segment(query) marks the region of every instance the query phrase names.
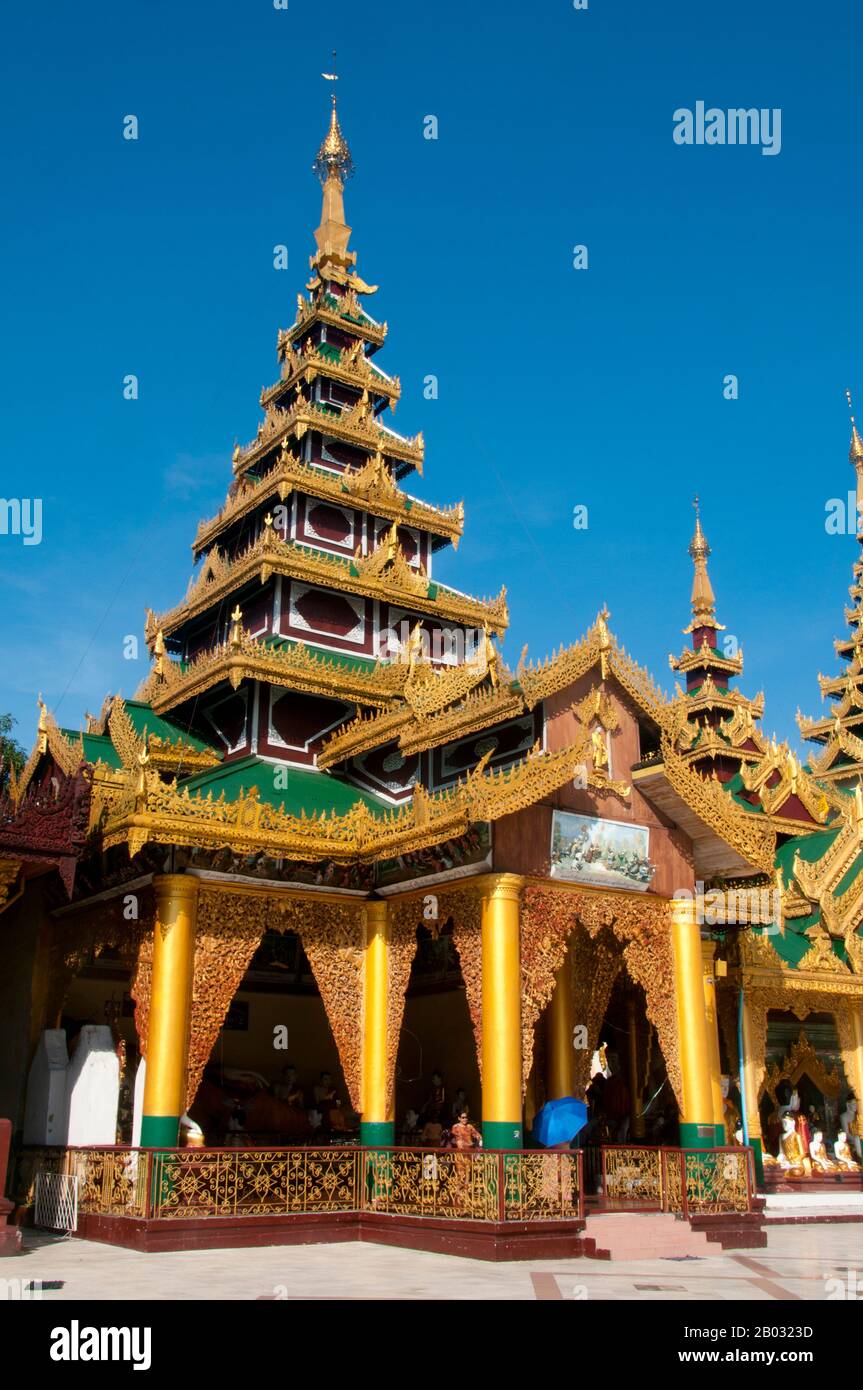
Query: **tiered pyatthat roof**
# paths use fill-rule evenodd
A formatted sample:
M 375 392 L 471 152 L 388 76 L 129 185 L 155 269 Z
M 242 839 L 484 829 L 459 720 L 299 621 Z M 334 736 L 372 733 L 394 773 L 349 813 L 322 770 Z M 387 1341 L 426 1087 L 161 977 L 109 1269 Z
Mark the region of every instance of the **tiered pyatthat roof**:
M 835 677 L 818 676 L 822 699 L 833 702 L 830 714 L 819 719 L 808 718 L 797 712 L 798 725 L 804 738 L 823 747 L 810 760 L 811 771 L 820 779 L 846 791 L 856 788 L 863 780 L 863 555 L 853 564 L 853 582 L 849 588 L 852 605 L 845 608 L 845 619 L 850 628 L 849 637 L 834 642 L 835 651 L 847 664 L 846 671 Z M 858 523 L 857 542 L 863 546 L 863 535 L 859 519 L 863 514 L 863 444 L 853 417 L 849 460 L 856 472 L 856 499 Z
M 687 763 L 703 774 L 715 774 L 722 782 L 730 779 L 748 763 L 756 763 L 766 750 L 766 742 L 757 724 L 763 713 L 763 694 L 749 700 L 729 684 L 743 669 L 743 648 L 731 641 L 721 648 L 719 634 L 726 630 L 716 617 L 715 598 L 708 572 L 707 561 L 711 551 L 701 526 L 697 497 L 695 533 L 688 549 L 694 568 L 691 602 L 692 618 L 684 632 L 691 636 L 691 647 L 684 650 L 679 657 L 669 656 L 670 668 L 685 677 L 685 690 L 678 682 L 676 703 L 679 727 L 677 750 Z
M 351 604 L 370 599 L 395 611 L 502 635 L 509 621 L 504 589 L 493 599 L 476 599 L 432 580 L 426 562 L 404 550 L 404 536 L 420 536 L 423 556 L 460 540 L 464 521 L 463 504 L 438 508 L 405 492 L 398 483 L 411 470 L 423 471 L 423 439 L 397 433 L 380 418 L 400 398 L 400 382 L 371 361 L 387 332 L 365 309 L 361 299 L 377 291 L 358 276 L 344 209 L 344 183 L 354 167 L 333 100 L 329 129 L 313 164 L 322 184 L 323 202 L 306 297 L 300 294 L 294 326 L 278 335 L 281 379 L 261 393 L 264 418 L 252 442 L 233 451 L 234 479 L 220 513 L 200 524 L 192 548 L 199 566 L 181 603 L 158 617 L 148 610 L 145 632 L 155 665 L 141 692 L 163 713 L 225 682 L 234 691 L 246 679 L 346 702 L 359 708 L 382 708 L 403 686 L 406 672 L 394 672 L 367 650 L 362 656 L 334 653 L 326 642 L 316 648 L 314 633 L 280 637 L 276 618 L 262 633 L 258 597 L 263 586 L 276 581 L 347 597 Z M 323 544 L 278 517 L 293 503 L 307 514 L 365 517 L 360 544 L 349 548 Z M 255 609 L 255 638 L 246 631 L 243 612 Z

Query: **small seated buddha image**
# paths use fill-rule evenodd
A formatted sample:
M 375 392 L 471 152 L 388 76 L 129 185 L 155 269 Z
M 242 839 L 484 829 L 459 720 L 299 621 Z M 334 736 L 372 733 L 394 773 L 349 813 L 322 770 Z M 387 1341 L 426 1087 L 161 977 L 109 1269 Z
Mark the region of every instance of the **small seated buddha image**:
M 800 1135 L 796 1127 L 794 1118 L 790 1113 L 783 1116 L 778 1157 L 779 1164 L 787 1176 L 795 1177 L 810 1176 L 812 1171 L 812 1161 L 805 1149 Z
M 849 1143 L 847 1133 L 844 1130 L 840 1131 L 834 1144 L 834 1153 L 837 1167 L 842 1170 L 859 1173 L 860 1167 L 853 1154 Z
M 832 1172 L 836 1170 L 836 1164 L 828 1155 L 824 1141 L 822 1129 L 816 1129 L 813 1133 L 809 1151 L 813 1167 L 816 1172 Z

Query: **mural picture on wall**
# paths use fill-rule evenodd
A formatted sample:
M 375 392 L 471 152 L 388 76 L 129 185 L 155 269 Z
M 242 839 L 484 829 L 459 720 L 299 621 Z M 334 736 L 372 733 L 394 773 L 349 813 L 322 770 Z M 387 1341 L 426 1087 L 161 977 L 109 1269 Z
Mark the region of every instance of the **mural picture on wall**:
M 649 830 L 647 826 L 634 825 L 559 811 L 553 812 L 551 851 L 551 876 L 604 887 L 644 891 L 648 888 L 656 868 L 649 859 Z

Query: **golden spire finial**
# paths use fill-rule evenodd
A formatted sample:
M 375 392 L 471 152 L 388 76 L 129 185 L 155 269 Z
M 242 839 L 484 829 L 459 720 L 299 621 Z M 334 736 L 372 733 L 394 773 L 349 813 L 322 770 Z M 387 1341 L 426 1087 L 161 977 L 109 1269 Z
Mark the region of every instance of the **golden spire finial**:
M 857 429 L 853 408 L 853 404 L 850 391 L 846 389 L 845 393 L 849 409 L 852 430 L 849 460 L 858 470 L 863 464 L 863 443 Z
M 37 728 L 37 741 L 39 754 L 43 754 L 47 752 L 48 727 L 47 720 L 47 711 L 40 692 L 38 698 L 38 702 L 40 713 Z
M 356 262 L 356 254 L 348 251 L 351 228 L 346 224 L 343 197 L 344 181 L 353 174 L 354 166 L 349 147 L 342 133 L 338 120 L 335 89 L 333 89 L 329 128 L 312 166 L 323 187 L 321 222 L 315 233 L 317 253 L 310 261 L 311 268 L 316 271 L 321 280 L 326 279 L 328 271 L 339 283 L 346 284 L 349 268 Z M 321 74 L 327 81 L 337 82 L 338 74 L 334 71 Z
M 333 174 L 342 182 L 352 175 L 354 168 L 349 146 L 343 135 L 338 121 L 336 92 L 334 86 L 331 96 L 331 112 L 329 129 L 318 151 L 313 167 L 323 186 Z M 338 82 L 338 73 L 334 72 L 321 74 L 324 79 L 334 83 Z M 336 51 L 333 50 L 333 65 L 335 69 Z
M 715 598 L 707 571 L 707 560 L 712 552 L 701 527 L 699 498 L 696 494 L 693 503 L 696 514 L 695 532 L 689 547 L 689 553 L 693 561 L 695 571 L 691 595 L 691 604 L 693 616 L 693 627 L 702 626 L 716 626 L 715 613 Z

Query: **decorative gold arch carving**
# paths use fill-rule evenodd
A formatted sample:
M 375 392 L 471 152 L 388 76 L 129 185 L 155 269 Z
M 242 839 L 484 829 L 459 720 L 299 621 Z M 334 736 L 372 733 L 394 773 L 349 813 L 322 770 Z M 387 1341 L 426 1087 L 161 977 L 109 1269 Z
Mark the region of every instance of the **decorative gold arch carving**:
M 90 956 L 110 947 L 118 951 L 122 962 L 132 970 L 138 958 L 140 941 L 151 934 L 155 908 L 151 889 L 136 890 L 138 916 L 134 920 L 124 917 L 125 904 L 129 895 L 119 895 L 115 898 L 56 920 L 52 928 L 49 962 L 50 983 L 46 1003 L 46 1017 L 52 1021 L 60 1015 L 71 982 Z
M 223 1025 L 230 1005 L 266 928 L 268 903 L 266 899 L 202 890 L 199 894 L 194 954 L 193 979 L 186 1089 L 186 1108 L 194 1102 L 204 1071 Z
M 682 1080 L 669 906 L 665 899 L 610 892 L 601 893 L 531 885 L 524 892 L 522 911 L 522 952 L 532 936 L 542 942 L 546 936 L 564 942 L 576 923 L 582 925 L 592 939 L 607 927 L 622 945 L 624 962 L 632 980 L 645 990 L 647 1017 L 656 1030 L 672 1089 L 682 1109 Z M 523 1045 L 530 1048 L 532 1038 L 524 1035 L 524 1015 L 533 1011 L 537 999 L 541 1008 L 550 996 L 554 977 L 551 966 L 558 957 L 559 947 L 550 944 L 539 951 L 545 967 L 532 969 L 531 978 L 523 980 Z
M 776 1091 L 779 1085 L 786 1080 L 795 1085 L 803 1074 L 807 1074 L 821 1092 L 830 1098 L 837 1099 L 841 1088 L 841 1080 L 837 1071 L 828 1072 L 818 1057 L 805 1031 L 801 1028 L 798 1038 L 792 1043 L 783 1061 L 771 1067 L 764 1080 L 758 1097 L 766 1093 L 777 1103 Z

